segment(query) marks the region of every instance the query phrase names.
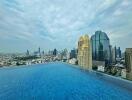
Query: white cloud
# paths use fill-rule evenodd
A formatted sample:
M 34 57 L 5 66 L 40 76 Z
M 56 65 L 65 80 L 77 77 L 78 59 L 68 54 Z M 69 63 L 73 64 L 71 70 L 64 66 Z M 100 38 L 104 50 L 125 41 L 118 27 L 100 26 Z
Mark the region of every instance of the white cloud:
M 20 41 L 24 41 L 26 40 L 30 42 L 32 44 L 37 46 L 41 45 L 49 49 L 49 48 L 53 48 L 58 45 L 58 49 L 59 48 L 68 47 L 74 47 L 77 40 L 81 34 L 88 33 L 92 34 L 98 29 L 105 31 L 109 33 L 112 32 L 109 37 L 113 37 L 118 40 L 117 41 L 121 39 L 120 34 L 125 37 L 126 34 L 130 34 L 132 32 L 130 26 L 131 26 L 130 22 L 132 22 L 131 18 L 132 14 L 131 12 L 132 8 L 130 5 L 132 4 L 131 0 L 120 0 L 122 1 L 116 0 L 69 0 L 51 0 L 53 1 L 47 0 L 15 0 L 9 1 L 1 0 L 0 5 L 0 38 L 8 36 L 8 38 L 11 38 L 16 37 L 20 39 Z M 6 43 L 4 44 L 5 46 L 8 40 L 1 39 L 0 41 Z M 21 44 L 24 48 L 24 43 L 23 45 Z M 57 44 L 57 45 L 53 45 L 53 44 Z M 113 39 L 110 40 L 114 41 Z

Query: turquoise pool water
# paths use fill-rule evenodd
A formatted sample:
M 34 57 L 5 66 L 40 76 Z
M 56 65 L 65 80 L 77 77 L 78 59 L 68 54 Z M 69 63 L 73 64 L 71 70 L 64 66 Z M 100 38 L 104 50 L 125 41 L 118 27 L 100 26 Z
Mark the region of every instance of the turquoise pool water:
M 99 77 L 95 75 L 94 74 L 93 76 L 91 72 L 85 72 L 77 68 L 75 68 L 71 65 L 66 64 L 62 63 L 48 63 L 50 64 L 45 64 L 28 66 L 22 67 L 4 68 L 0 69 L 0 100 L 132 100 L 132 91 L 122 88 L 116 85 L 112 84 L 107 81 L 103 80 Z

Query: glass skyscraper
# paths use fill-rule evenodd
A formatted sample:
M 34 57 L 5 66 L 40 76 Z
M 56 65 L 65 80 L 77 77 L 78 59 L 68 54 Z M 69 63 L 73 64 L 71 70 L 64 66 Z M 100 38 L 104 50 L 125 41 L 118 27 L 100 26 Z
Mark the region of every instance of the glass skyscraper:
M 75 58 L 77 58 L 77 50 L 76 49 L 72 49 L 70 53 L 70 59 Z
M 95 33 L 91 38 L 92 53 L 92 59 L 98 61 L 105 61 L 107 65 L 109 62 L 110 64 L 111 58 L 111 54 L 110 45 L 110 41 L 106 33 L 101 31 L 96 31 Z

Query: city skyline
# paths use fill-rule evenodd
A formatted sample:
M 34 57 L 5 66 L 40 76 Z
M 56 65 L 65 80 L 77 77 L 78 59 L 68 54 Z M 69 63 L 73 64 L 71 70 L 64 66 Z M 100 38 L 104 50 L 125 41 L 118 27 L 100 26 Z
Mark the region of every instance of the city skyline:
M 70 2 L 67 0 L 62 1 L 60 0 L 53 0 L 52 2 L 48 0 L 43 1 L 43 0 L 7 0 L 1 0 L 0 5 L 0 47 L 0 53 L 3 52 L 23 52 L 28 49 L 32 51 L 36 50 L 36 48 L 40 47 L 45 50 L 53 49 L 55 48 L 59 49 L 66 48 L 71 49 L 75 47 L 77 47 L 77 41 L 81 35 L 87 34 L 91 37 L 97 30 L 102 30 L 102 31 L 107 33 L 107 34 L 110 39 L 110 44 L 113 46 L 120 46 L 123 51 L 127 48 L 132 47 L 132 44 L 128 41 L 131 40 L 132 34 L 131 28 L 132 24 L 132 11 L 131 13 L 132 7 L 131 8 L 132 1 L 130 0 L 120 0 L 122 1 L 116 0 L 94 0 L 96 1 L 88 0 L 71 0 Z

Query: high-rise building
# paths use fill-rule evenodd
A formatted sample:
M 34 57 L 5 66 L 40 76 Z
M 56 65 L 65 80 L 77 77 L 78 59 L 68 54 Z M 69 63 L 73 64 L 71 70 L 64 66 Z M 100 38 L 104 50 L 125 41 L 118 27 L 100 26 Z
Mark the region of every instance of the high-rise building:
M 92 58 L 91 47 L 90 40 L 88 35 L 83 35 L 85 36 L 81 36 L 78 42 L 78 55 L 77 60 L 78 58 L 78 64 L 82 69 L 91 70 L 92 68 Z
M 29 50 L 27 50 L 26 55 L 27 56 L 29 56 Z
M 40 46 L 38 49 L 38 53 L 40 54 L 41 53 Z
M 112 63 L 117 63 L 122 57 L 122 53 L 120 47 L 117 48 L 116 45 L 113 49 L 112 47 Z
M 77 58 L 77 50 L 76 49 L 72 49 L 70 53 L 70 59 L 75 58 Z
M 116 57 L 121 58 L 121 50 L 119 46 L 118 49 L 116 51 Z
M 53 55 L 53 51 L 51 50 L 49 50 L 48 53 L 48 55 Z
M 45 53 L 43 49 L 42 53 L 43 57 Z
M 126 77 L 127 79 L 132 80 L 132 48 L 126 48 L 125 54 L 125 58 L 126 68 Z
M 63 49 L 61 53 L 62 55 L 63 60 L 64 59 L 68 59 L 68 55 L 69 55 L 68 51 L 65 47 L 64 51 Z
M 111 47 L 110 49 L 111 45 L 110 47 L 110 41 L 106 33 L 101 31 L 96 31 L 95 33 L 91 38 L 92 52 L 92 56 L 93 60 L 98 61 L 105 61 L 106 65 L 107 64 L 111 62 Z
M 112 63 L 116 63 L 116 45 L 113 49 L 112 47 Z
M 56 56 L 57 54 L 57 50 L 55 48 L 53 51 L 53 55 Z
M 109 54 L 110 52 L 109 57 L 109 63 L 112 64 L 112 45 L 109 45 L 109 51 L 110 49 Z

